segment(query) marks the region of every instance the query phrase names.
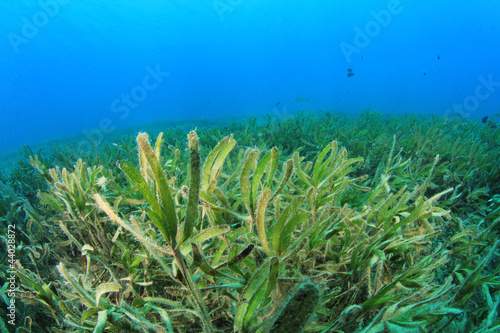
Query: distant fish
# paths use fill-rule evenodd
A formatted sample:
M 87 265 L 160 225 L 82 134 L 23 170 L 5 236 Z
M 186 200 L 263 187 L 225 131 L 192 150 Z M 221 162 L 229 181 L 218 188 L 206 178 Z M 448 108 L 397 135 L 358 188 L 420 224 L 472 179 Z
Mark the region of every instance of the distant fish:
M 438 53 L 437 57 L 439 61 L 440 59 L 440 55 Z
M 424 70 L 423 75 L 426 75 L 426 72 Z
M 348 72 L 352 72 L 354 71 L 350 68 L 348 68 L 347 70 Z
M 351 77 L 355 75 L 355 73 L 354 72 L 350 72 L 346 74 L 348 75 L 346 76 Z
M 294 100 L 297 102 L 307 102 L 305 101 L 309 102 L 310 100 L 309 98 L 305 98 L 299 97 Z
M 488 116 L 484 116 L 486 117 L 482 118 L 482 123 L 486 123 L 488 120 Z
M 274 105 L 277 106 L 281 103 L 279 102 L 278 102 Z

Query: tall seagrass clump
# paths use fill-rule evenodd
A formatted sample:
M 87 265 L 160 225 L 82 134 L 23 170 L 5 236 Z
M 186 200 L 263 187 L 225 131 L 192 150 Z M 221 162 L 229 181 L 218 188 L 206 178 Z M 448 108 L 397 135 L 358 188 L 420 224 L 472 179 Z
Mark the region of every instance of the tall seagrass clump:
M 450 216 L 447 208 L 439 206 L 439 200 L 453 189 L 445 189 L 426 196 L 439 157 L 417 170 L 426 177 L 416 182 L 392 173 L 415 166 L 395 153 L 395 139 L 388 158 L 377 172 L 377 179 L 350 175 L 364 164 L 363 157 L 349 158 L 346 150 L 333 141 L 323 147 L 310 162 L 296 151 L 287 158 L 275 147 L 267 151 L 251 148 L 237 150 L 233 136 L 223 138 L 202 161 L 197 133 L 188 134 L 188 156 L 175 147 L 164 150 L 162 133 L 152 147 L 147 133 L 137 135 L 138 161 L 122 161 L 118 167 L 88 166 L 80 160 L 72 170 L 61 168 L 48 169 L 35 157 L 32 162 L 49 182 L 50 191 L 38 194 L 51 219 L 43 222 L 54 241 L 47 245 L 58 261 L 57 274 L 48 279 L 20 266 L 18 272 L 26 301 L 42 303 L 57 322 L 53 332 L 118 332 L 280 332 L 294 328 L 311 332 L 412 332 L 444 329 L 461 316 L 469 298 L 483 282 L 481 272 L 493 258 L 497 243 L 492 244 L 474 272 L 464 266 L 451 274 L 448 267 L 453 254 L 439 238 Z M 492 301 L 486 325 L 494 326 L 497 300 L 486 291 Z

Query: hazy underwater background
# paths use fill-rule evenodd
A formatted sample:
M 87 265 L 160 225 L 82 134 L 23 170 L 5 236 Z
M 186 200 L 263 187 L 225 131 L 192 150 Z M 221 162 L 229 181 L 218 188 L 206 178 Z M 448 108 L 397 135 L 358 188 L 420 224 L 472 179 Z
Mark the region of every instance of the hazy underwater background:
M 35 333 L 107 332 L 372 333 L 492 333 L 500 332 L 500 101 L 500 1 L 445 1 L 221 0 L 193 1 L 1 0 L 0 13 L 0 332 Z
M 259 0 L 174 1 L 46 0 L 4 0 L 0 4 L 0 103 L 2 107 L 0 125 L 0 153 L 52 138 L 77 135 L 80 145 L 97 142 L 116 129 L 167 119 L 214 118 L 228 116 L 270 114 L 279 117 L 305 110 L 356 113 L 368 108 L 391 114 L 428 113 L 465 116 L 480 119 L 498 112 L 500 104 L 499 23 L 500 3 L 496 1 L 353 1 L 313 0 L 309 1 Z

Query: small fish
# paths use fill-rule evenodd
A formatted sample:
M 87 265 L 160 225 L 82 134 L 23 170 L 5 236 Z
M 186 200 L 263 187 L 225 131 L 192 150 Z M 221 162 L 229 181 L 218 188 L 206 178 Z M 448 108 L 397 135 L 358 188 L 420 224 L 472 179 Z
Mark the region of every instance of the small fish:
M 488 116 L 484 116 L 486 117 L 482 118 L 482 123 L 486 123 L 488 120 Z
M 299 97 L 294 100 L 297 102 L 305 102 L 305 101 L 309 102 L 310 100 L 309 98 L 305 98 Z
M 279 102 L 278 102 L 274 105 L 277 106 L 281 103 Z
M 350 68 L 348 68 L 347 70 L 348 72 L 352 72 L 354 71 Z
M 440 55 L 438 53 L 437 57 L 439 61 L 440 59 Z
M 426 75 L 426 72 L 424 70 L 423 75 Z
M 350 72 L 346 74 L 348 75 L 346 76 L 351 77 L 355 75 L 355 73 L 351 72 Z

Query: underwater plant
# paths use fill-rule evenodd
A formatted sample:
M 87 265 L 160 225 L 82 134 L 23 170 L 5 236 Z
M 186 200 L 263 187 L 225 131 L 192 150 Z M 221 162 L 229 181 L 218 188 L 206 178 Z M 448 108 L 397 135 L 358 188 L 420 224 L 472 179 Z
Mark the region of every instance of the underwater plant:
M 24 251 L 33 254 L 30 260 L 17 263 L 17 273 L 21 286 L 19 296 L 27 303 L 40 304 L 52 322 L 52 331 L 209 332 L 273 332 L 290 331 L 291 326 L 309 332 L 372 332 L 484 330 L 493 332 L 498 327 L 499 281 L 497 239 L 500 220 L 498 202 L 484 199 L 494 188 L 473 196 L 472 180 L 488 184 L 496 169 L 484 153 L 481 142 L 472 147 L 467 159 L 460 158 L 467 147 L 457 142 L 454 153 L 433 154 L 450 148 L 451 136 L 443 134 L 442 121 L 435 118 L 404 136 L 351 131 L 352 141 L 339 134 L 344 144 L 330 138 L 327 132 L 302 137 L 317 149 L 294 149 L 297 124 L 309 131 L 315 125 L 300 114 L 278 125 L 249 122 L 240 144 L 231 136 L 219 137 L 232 126 L 190 132 L 186 141 L 167 131 L 169 147 L 165 147 L 165 135 L 160 133 L 152 145 L 147 133 L 138 133 L 135 143 L 125 138 L 118 145 L 83 156 L 56 154 L 53 166 L 35 155 L 30 160 L 45 182 L 36 207 L 24 205 L 29 225 L 40 225 L 44 233 L 38 238 L 34 233 Z M 360 123 L 382 131 L 397 125 L 370 111 L 360 115 Z M 270 130 L 286 128 L 286 153 L 257 132 Z M 465 180 L 459 170 L 467 162 L 487 167 L 491 174 L 476 174 Z M 443 136 L 438 151 L 418 129 L 430 125 L 426 135 Z M 351 120 L 327 116 L 321 126 L 335 126 Z M 460 189 L 468 186 L 470 205 L 457 206 L 465 194 Z M 352 147 L 357 157 L 350 157 L 343 145 Z M 477 214 L 468 214 L 475 205 L 482 205 Z M 204 141 L 210 143 L 212 150 L 201 150 Z M 456 182 L 445 177 L 456 171 Z M 420 148 L 407 150 L 418 141 Z

